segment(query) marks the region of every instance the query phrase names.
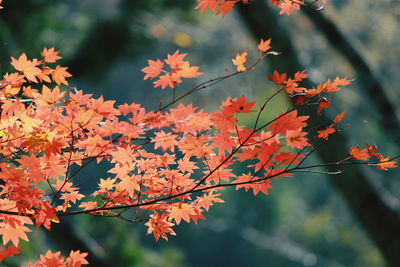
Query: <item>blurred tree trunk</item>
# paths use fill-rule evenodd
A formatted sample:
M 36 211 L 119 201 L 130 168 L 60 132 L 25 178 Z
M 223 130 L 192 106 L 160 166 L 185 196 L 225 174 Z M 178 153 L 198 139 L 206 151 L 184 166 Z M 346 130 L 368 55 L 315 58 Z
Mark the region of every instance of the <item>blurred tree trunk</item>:
M 362 171 L 360 166 L 355 166 L 346 170 L 345 174 L 330 176 L 328 177 L 337 190 L 341 193 L 349 207 L 362 225 L 370 237 L 375 243 L 382 253 L 389 265 L 394 266 L 400 266 L 400 217 L 398 213 L 385 203 Z M 290 36 L 283 26 L 279 24 L 276 14 L 272 12 L 264 0 L 256 0 L 250 4 L 238 7 L 242 19 L 255 38 L 259 40 L 262 38 L 272 38 L 274 46 L 279 48 L 281 54 L 277 57 L 269 57 L 268 60 L 272 68 L 282 72 L 286 72 L 290 75 L 298 71 L 303 69 L 298 59 L 295 51 L 292 45 Z M 345 135 L 338 133 L 328 142 L 324 146 L 324 151 L 329 151 L 329 153 L 318 153 L 318 156 L 325 162 L 335 162 L 337 159 L 349 154 L 346 148 L 347 141 Z M 316 124 L 317 122 L 315 117 L 310 117 L 310 124 Z M 328 122 L 329 118 L 319 117 Z M 307 86 L 312 87 L 309 81 Z M 312 138 L 312 142 L 318 141 Z

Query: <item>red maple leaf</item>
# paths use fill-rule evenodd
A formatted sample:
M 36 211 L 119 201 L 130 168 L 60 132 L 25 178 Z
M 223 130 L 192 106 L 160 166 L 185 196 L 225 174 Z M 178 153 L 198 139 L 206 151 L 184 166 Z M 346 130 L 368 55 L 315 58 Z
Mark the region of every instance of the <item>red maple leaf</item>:
M 282 133 L 284 135 L 286 134 L 287 130 L 295 130 L 307 126 L 306 120 L 307 120 L 309 116 L 301 116 L 297 117 L 297 110 L 292 111 L 286 114 L 282 113 L 279 117 L 275 117 L 275 119 L 268 128 L 272 130 L 272 134 L 275 135 L 278 133 Z
M 326 140 L 328 139 L 328 136 L 336 132 L 336 129 L 335 129 L 330 126 L 326 128 L 327 129 L 317 131 L 318 135 L 318 138 L 322 138 Z

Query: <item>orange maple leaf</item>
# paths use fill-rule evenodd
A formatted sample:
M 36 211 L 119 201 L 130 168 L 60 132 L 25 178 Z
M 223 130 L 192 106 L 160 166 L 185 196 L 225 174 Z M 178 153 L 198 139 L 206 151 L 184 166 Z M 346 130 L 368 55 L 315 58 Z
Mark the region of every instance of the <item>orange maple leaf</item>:
M 80 253 L 80 250 L 76 250 L 78 251 L 71 251 L 68 258 L 67 259 L 67 266 L 74 267 L 79 267 L 84 264 L 89 264 L 89 262 L 84 258 L 89 254 L 87 253 Z
M 219 1 L 220 0 L 198 0 L 199 4 L 194 8 L 197 9 L 201 8 L 200 12 L 202 13 L 209 9 L 212 11 L 210 12 L 214 12 L 217 7 L 218 7 Z
M 56 60 L 58 60 L 62 58 L 63 57 L 58 56 L 59 51 L 54 51 L 54 47 L 48 49 L 45 47 L 41 54 L 43 57 L 45 62 L 52 63 L 56 62 Z
M 232 59 L 233 64 L 236 66 L 237 66 L 237 70 L 238 72 L 247 70 L 246 69 L 246 66 L 245 68 L 244 64 L 247 60 L 247 51 L 245 51 L 241 54 L 237 54 L 235 59 Z
M 148 78 L 152 79 L 156 77 L 161 73 L 164 63 L 158 59 L 157 60 L 157 61 L 150 60 L 146 61 L 148 62 L 148 66 L 141 69 L 142 72 L 146 73 L 144 80 L 148 79 Z
M 67 70 L 67 67 L 62 67 L 58 65 L 55 69 L 51 74 L 54 82 L 55 82 L 59 85 L 62 83 L 66 85 L 68 85 L 68 83 L 65 78 L 72 77 L 72 76 L 69 72 L 65 71 Z
M 378 163 L 377 168 L 379 170 L 387 170 L 389 168 L 396 168 L 397 166 L 397 162 L 395 161 L 390 161 L 390 157 L 388 156 L 387 158 L 381 157 L 380 159 L 380 163 Z
M 15 223 L 14 225 L 4 225 L 4 223 L 1 223 L 0 231 L 0 235 L 2 235 L 3 244 L 5 245 L 10 241 L 12 242 L 14 246 L 18 246 L 20 238 L 26 241 L 29 241 L 28 236 L 27 238 L 26 232 L 31 232 L 31 230 L 25 226 L 19 223 Z
M 32 93 L 33 96 L 48 103 L 49 104 L 53 104 L 59 102 L 59 100 L 63 98 L 65 93 L 65 91 L 61 92 L 58 86 L 55 86 L 53 90 L 52 90 L 48 87 L 45 85 L 43 85 L 42 91 L 41 93 L 35 92 Z
M 37 59 L 29 60 L 28 60 L 26 55 L 24 52 L 19 58 L 18 60 L 12 57 L 11 58 L 12 60 L 11 65 L 17 70 L 23 73 L 26 78 L 30 81 L 37 83 L 36 75 L 37 77 L 41 72 L 40 68 L 35 67 L 41 63 Z
M 175 83 L 173 78 L 172 75 L 171 75 L 167 73 L 167 74 L 160 76 L 159 75 L 159 80 L 153 82 L 155 88 L 161 86 L 162 89 L 164 89 L 168 86 L 171 86 L 169 87 L 173 88 L 175 87 Z
M 164 152 L 168 149 L 172 152 L 174 152 L 174 149 L 177 144 L 178 146 L 177 136 L 176 134 L 168 133 L 166 133 L 162 130 L 155 134 L 156 136 L 150 141 L 155 143 L 154 148 L 156 149 L 160 147 Z
M 181 221 L 181 219 L 185 220 L 186 222 L 190 222 L 190 216 L 196 215 L 196 212 L 195 212 L 193 207 L 190 205 L 186 203 L 180 203 L 177 205 L 172 206 L 169 210 L 169 219 L 171 222 L 173 218 L 178 226 L 179 225 Z
M 48 250 L 45 255 L 40 255 L 40 262 L 42 265 L 40 266 L 45 266 L 58 267 L 65 266 L 65 264 L 64 257 L 60 257 L 61 252 L 60 251 L 53 253 L 49 250 Z
M 236 186 L 236 189 L 243 188 L 247 191 L 250 189 L 253 189 L 253 195 L 257 195 L 260 191 L 267 195 L 268 195 L 268 189 L 273 188 L 270 184 L 270 180 L 268 180 L 253 182 L 251 181 L 259 179 L 259 177 L 254 177 L 251 173 L 247 173 L 240 176 L 235 181 L 235 183 L 243 183 Z
M 367 149 L 359 150 L 359 146 L 358 146 L 351 148 L 349 152 L 352 158 L 359 160 L 363 160 L 365 161 L 369 159 L 370 158 L 370 154 L 369 156 Z
M 193 78 L 198 76 L 202 74 L 201 72 L 197 72 L 199 68 L 200 67 L 194 66 L 190 66 L 189 62 L 185 61 L 180 67 L 181 69 L 176 73 L 180 76 L 184 78 Z
M 264 41 L 262 38 L 258 46 L 258 48 L 260 51 L 265 52 L 272 47 L 270 45 L 271 41 L 271 37 L 270 39 Z
M 222 13 L 222 17 L 224 17 L 230 10 L 232 13 L 233 9 L 234 4 L 240 0 L 229 0 L 231 1 L 227 1 L 219 2 L 219 7 L 217 11 L 216 15 L 220 15 L 218 14 Z
M 182 54 L 179 54 L 179 50 L 175 50 L 177 51 L 173 54 L 172 55 L 168 54 L 167 58 L 165 61 L 165 63 L 169 65 L 171 69 L 176 69 L 181 66 L 184 62 L 183 60 L 187 54 L 186 53 Z
M 150 220 L 149 218 L 148 222 L 144 224 L 149 227 L 148 228 L 147 234 L 149 234 L 153 233 L 154 237 L 155 237 L 156 241 L 158 241 L 160 236 L 166 240 L 168 241 L 168 238 L 166 234 L 168 233 L 172 235 L 176 235 L 176 234 L 171 228 L 174 224 L 168 221 L 166 215 L 164 214 L 159 215 L 156 211 L 154 214 L 150 215 Z
M 205 194 L 201 197 L 197 197 L 198 202 L 200 206 L 201 207 L 208 211 L 210 207 L 210 206 L 214 205 L 214 202 L 219 203 L 224 203 L 224 200 L 221 199 L 216 196 L 220 196 L 222 194 L 213 194 L 213 192 L 209 192 L 208 194 Z
M 282 3 L 276 5 L 281 9 L 280 14 L 282 14 L 287 13 L 289 16 L 293 9 L 299 10 L 300 9 L 300 5 L 304 5 L 304 0 L 295 0 L 297 1 L 291 0 L 282 0 Z M 278 3 L 281 1 L 276 1 L 276 0 L 274 2 Z
M 47 67 L 44 67 L 42 70 L 42 71 L 37 77 L 41 82 L 44 81 L 48 83 L 51 83 L 51 80 L 49 76 L 53 71 L 53 70 Z
M 197 9 L 201 8 L 201 13 L 202 13 L 208 9 L 210 9 L 213 14 L 217 9 L 217 13 L 216 15 L 222 14 L 223 18 L 229 11 L 233 11 L 233 7 L 236 2 L 242 1 L 246 4 L 248 0 L 198 0 L 199 4 L 194 8 Z

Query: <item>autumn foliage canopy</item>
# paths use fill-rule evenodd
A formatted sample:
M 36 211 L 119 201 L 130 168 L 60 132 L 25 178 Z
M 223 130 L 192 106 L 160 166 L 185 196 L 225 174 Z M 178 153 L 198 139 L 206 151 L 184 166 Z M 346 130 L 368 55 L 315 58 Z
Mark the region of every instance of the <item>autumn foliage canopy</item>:
M 116 105 L 114 101 L 93 96 L 69 86 L 68 79 L 71 75 L 66 68 L 57 63 L 61 58 L 57 50 L 44 48 L 39 58 L 30 58 L 24 53 L 10 60 L 15 72 L 5 74 L 0 82 L 0 105 L 1 109 L 0 132 L 0 235 L 2 239 L 0 261 L 19 252 L 20 240 L 29 241 L 28 235 L 33 229 L 41 227 L 51 230 L 51 224 L 59 222 L 65 216 L 83 214 L 121 218 L 130 216 L 131 220 L 144 221 L 148 231 L 157 241 L 161 238 L 168 240 L 169 235 L 175 235 L 173 228 L 183 222 L 197 222 L 213 204 L 223 202 L 220 191 L 228 187 L 266 194 L 271 187 L 271 180 L 291 176 L 297 171 L 314 168 L 304 163 L 314 150 L 310 143 L 310 139 L 319 139 L 322 145 L 333 134 L 341 129 L 340 123 L 345 116 L 344 112 L 327 122 L 325 127 L 313 130 L 308 123 L 309 116 L 299 114 L 302 106 L 314 106 L 317 117 L 330 103 L 331 95 L 350 83 L 346 78 L 335 78 L 319 84 L 314 88 L 304 88 L 301 83 L 308 75 L 302 70 L 292 76 L 275 71 L 267 76 L 276 87 L 269 98 L 258 102 L 250 101 L 244 96 L 225 99 L 217 110 L 208 112 L 191 104 L 183 105 L 179 100 L 219 81 L 253 69 L 262 59 L 279 54 L 271 50 L 271 39 L 265 39 L 258 44 L 259 58 L 254 64 L 247 64 L 247 51 L 239 52 L 232 61 L 235 70 L 223 76 L 206 81 L 180 95 L 175 95 L 175 89 L 183 80 L 200 77 L 202 73 L 186 59 L 186 54 L 177 50 L 163 59 L 148 60 L 142 71 L 145 79 L 150 79 L 155 87 L 174 92 L 170 103 L 162 103 L 158 110 L 149 111 L 135 103 Z M 396 163 L 378 152 L 376 148 L 367 143 L 365 148 L 352 147 L 344 159 L 338 159 L 337 166 L 354 159 L 384 169 L 396 167 Z M 83 252 L 72 250 L 67 258 L 50 251 L 28 266 L 80 266 L 88 263 Z M 104 176 L 91 181 L 96 184 L 96 190 L 86 195 L 80 192 L 80 186 L 87 178 L 79 176 L 80 171 L 92 162 L 99 164 L 107 160 L 112 166 Z M 269 103 L 277 94 L 287 94 L 293 103 L 293 107 L 275 115 L 269 122 L 262 119 Z M 225 16 L 239 0 L 198 0 L 197 8 L 203 12 L 208 9 Z M 281 9 L 280 13 L 290 14 L 293 9 L 298 9 L 305 1 L 273 0 L 269 3 Z M 240 117 L 247 113 L 256 113 L 252 126 L 239 125 Z M 247 167 L 242 173 L 235 167 L 245 163 Z M 315 1 L 318 9 L 326 2 Z

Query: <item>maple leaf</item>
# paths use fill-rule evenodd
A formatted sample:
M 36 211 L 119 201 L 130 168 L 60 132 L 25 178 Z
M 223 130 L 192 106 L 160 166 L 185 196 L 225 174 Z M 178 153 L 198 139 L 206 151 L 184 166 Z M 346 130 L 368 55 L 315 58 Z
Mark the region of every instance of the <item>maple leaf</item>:
M 208 9 L 210 9 L 213 14 L 217 9 L 217 11 L 216 16 L 222 13 L 222 17 L 224 17 L 229 11 L 233 11 L 233 7 L 235 3 L 241 1 L 239 0 L 196 0 L 200 3 L 194 8 L 197 9 L 201 8 L 201 13 L 202 13 Z M 247 0 L 241 0 L 245 3 L 247 3 Z
M 347 112 L 342 112 L 342 113 L 336 116 L 334 120 L 334 121 L 337 125 L 344 117 L 346 113 Z
M 216 15 L 220 15 L 218 14 L 222 13 L 222 17 L 224 17 L 230 10 L 231 12 L 233 11 L 233 7 L 238 0 L 231 0 L 229 1 L 225 1 L 219 2 L 219 7 L 217 11 Z
M 351 148 L 349 152 L 351 156 L 351 157 L 357 160 L 363 160 L 365 161 L 369 159 L 370 158 L 370 154 L 369 156 L 367 149 L 365 149 L 359 150 L 359 146 L 358 146 Z
M 168 241 L 168 238 L 166 234 L 168 233 L 172 235 L 176 235 L 176 234 L 171 228 L 174 224 L 168 221 L 166 215 L 164 214 L 159 215 L 156 211 L 154 214 L 150 215 L 150 220 L 149 218 L 148 222 L 144 224 L 149 227 L 148 228 L 147 234 L 149 234 L 153 233 L 154 237 L 155 237 L 156 241 L 158 241 L 160 236 L 166 240 Z
M 172 88 L 176 87 L 175 86 L 175 83 L 173 77 L 169 74 L 167 72 L 167 74 L 160 76 L 159 75 L 159 80 L 153 82 L 155 88 L 161 86 L 162 90 L 169 86 Z
M 198 169 L 195 162 L 191 161 L 190 162 L 190 157 L 185 156 L 184 158 L 177 161 L 178 165 L 178 169 L 182 172 L 184 173 L 185 172 L 193 173 L 195 169 Z
M 193 78 L 198 76 L 202 74 L 204 74 L 200 72 L 198 72 L 196 71 L 200 68 L 196 66 L 192 66 L 192 68 L 189 64 L 189 62 L 185 61 L 180 67 L 181 69 L 176 73 L 180 76 L 184 78 Z
M 297 117 L 297 110 L 292 111 L 286 114 L 282 113 L 279 117 L 275 117 L 275 119 L 268 128 L 272 130 L 272 134 L 274 135 L 278 133 L 286 134 L 287 130 L 296 130 L 297 128 L 301 128 L 306 126 L 307 124 L 305 121 L 307 120 L 309 116 L 301 116 Z
M 72 76 L 69 72 L 65 71 L 67 70 L 67 67 L 62 67 L 58 65 L 57 65 L 55 69 L 51 74 L 54 82 L 56 82 L 59 86 L 62 82 L 62 84 L 68 85 L 68 83 L 65 78 L 72 77 Z
M 130 176 L 126 175 L 120 178 L 120 180 L 121 180 L 116 187 L 119 188 L 120 188 L 126 191 L 130 197 L 133 197 L 135 193 L 135 191 L 140 191 L 141 189 L 141 187 L 138 181 L 140 180 L 134 177 L 136 176 Z
M 37 77 L 41 82 L 44 81 L 48 83 L 51 83 L 51 80 L 49 76 L 53 71 L 53 70 L 47 67 L 43 67 L 45 68 L 42 68 L 42 71 Z
M 213 138 L 212 136 L 210 140 L 210 141 L 214 141 L 213 146 L 219 149 L 219 153 L 223 153 L 226 150 L 230 154 L 234 145 L 234 144 L 232 141 L 231 135 L 230 133 L 226 131 L 222 131 L 222 132 L 214 134 Z
M 308 75 L 308 74 L 305 73 L 305 70 L 301 71 L 300 73 L 300 71 L 295 73 L 294 76 L 294 80 L 297 82 L 301 81 L 309 76 Z
M 26 55 L 24 52 L 19 58 L 18 60 L 12 57 L 11 58 L 12 60 L 11 65 L 17 70 L 23 73 L 26 78 L 30 81 L 37 83 L 37 81 L 36 76 L 37 76 L 42 72 L 39 68 L 35 67 L 40 64 L 40 63 L 41 62 L 36 60 L 38 59 L 28 60 Z
M 305 146 L 308 146 L 309 144 L 306 137 L 303 136 L 307 135 L 307 133 L 302 131 L 302 130 L 301 128 L 294 130 L 287 130 L 286 135 L 286 141 L 288 146 L 292 148 L 296 148 L 301 149 Z
M 40 262 L 43 266 L 60 267 L 66 266 L 65 265 L 64 257 L 60 257 L 61 252 L 60 251 L 53 253 L 49 250 L 48 250 L 45 255 L 40 255 Z
M 116 178 L 112 179 L 111 178 L 103 179 L 101 177 L 100 182 L 98 185 L 101 191 L 108 192 L 113 190 L 115 186 L 115 184 Z
M 199 204 L 201 208 L 203 208 L 208 211 L 210 207 L 210 206 L 214 205 L 214 201 L 216 203 L 224 203 L 224 200 L 223 200 L 217 197 L 221 195 L 222 194 L 213 194 L 213 192 L 209 192 L 208 194 L 205 194 L 201 197 L 197 197 L 198 203 Z
M 42 170 L 41 165 L 42 160 L 38 158 L 34 155 L 26 156 L 28 155 L 23 155 L 20 159 L 16 160 L 21 164 L 19 168 L 25 168 L 28 176 L 31 179 L 33 179 L 35 184 L 39 183 L 41 181 L 45 181 L 46 177 L 43 171 Z
M 257 195 L 260 191 L 267 195 L 268 195 L 268 189 L 273 188 L 270 184 L 270 180 L 268 180 L 253 182 L 251 181 L 259 179 L 259 177 L 255 177 L 250 173 L 239 176 L 235 181 L 235 183 L 243 183 L 236 186 L 236 189 L 244 188 L 246 192 L 250 189 L 253 189 L 253 195 Z
M 19 243 L 19 240 L 22 239 L 26 241 L 29 241 L 28 236 L 27 238 L 26 232 L 31 232 L 31 230 L 25 226 L 24 226 L 20 223 L 16 223 L 13 225 L 4 225 L 4 223 L 0 223 L 0 235 L 2 235 L 3 244 L 6 245 L 10 240 L 13 244 L 13 245 L 17 247 Z
M 377 164 L 377 169 L 380 170 L 387 170 L 389 168 L 396 168 L 397 166 L 397 162 L 395 161 L 390 161 L 390 157 L 388 156 L 387 158 L 381 157 L 380 159 L 380 163 Z
M 177 205 L 172 206 L 169 210 L 169 218 L 171 222 L 174 219 L 177 225 L 179 225 L 181 221 L 181 219 L 185 220 L 186 222 L 190 222 L 190 216 L 196 214 L 193 207 L 190 205 L 186 203 L 180 203 Z
M 277 84 L 277 85 L 284 84 L 286 81 L 286 73 L 281 74 L 281 75 L 275 70 L 272 76 L 269 73 L 268 76 L 269 80 L 270 80 Z
M 77 189 L 76 191 L 66 192 L 68 193 L 63 193 L 60 198 L 61 199 L 62 199 L 67 203 L 69 202 L 76 203 L 76 201 L 82 199 L 85 195 L 78 193 Z
M 337 87 L 340 86 L 347 86 L 351 81 L 344 78 L 340 79 L 339 77 L 335 77 L 337 78 L 331 83 L 329 78 L 328 80 L 324 85 L 325 91 L 328 93 L 340 90 L 341 89 Z
M 223 109 L 224 113 L 246 113 L 255 112 L 255 110 L 250 109 L 255 105 L 256 101 L 246 103 L 246 99 L 244 95 L 243 94 L 240 98 L 236 98 L 232 99 L 229 96 L 228 98 L 223 104 L 222 102 L 221 108 Z
M 86 201 L 88 202 L 84 202 L 79 205 L 80 208 L 84 208 L 84 210 L 90 210 L 96 208 L 97 208 L 97 202 L 95 201 Z
M 158 59 L 157 60 L 157 61 L 150 60 L 146 61 L 148 62 L 148 66 L 141 69 L 142 72 L 146 73 L 144 80 L 148 79 L 148 78 L 152 79 L 158 76 L 161 72 L 164 65 L 164 63 Z
M 212 152 L 210 147 L 206 145 L 207 140 L 209 136 L 203 135 L 202 135 L 198 137 L 191 135 L 187 135 L 179 141 L 179 146 L 178 146 L 181 151 L 182 152 L 188 156 L 195 156 L 198 158 L 204 157 L 206 155 L 211 153 Z
M 165 63 L 169 65 L 171 69 L 176 69 L 181 66 L 184 62 L 183 60 L 187 54 L 179 54 L 179 50 L 176 50 L 174 54 L 170 55 L 169 53 L 165 62 Z
M 54 51 L 54 47 L 48 49 L 45 47 L 41 54 L 43 57 L 45 62 L 52 63 L 53 63 L 62 58 L 63 57 L 58 56 L 59 51 Z
M 318 138 L 322 138 L 326 140 L 328 139 L 328 136 L 336 132 L 336 129 L 335 129 L 330 126 L 330 127 L 325 128 L 327 129 L 317 131 L 318 135 Z
M 297 1 L 289 0 L 282 0 L 282 3 L 278 4 L 278 8 L 281 8 L 280 15 L 287 13 L 289 16 L 293 9 L 299 10 L 300 9 L 300 5 L 304 5 L 304 0 L 295 0 Z M 277 2 L 276 0 L 275 2 Z
M 273 165 L 272 158 L 273 156 L 279 152 L 282 147 L 282 145 L 278 145 L 276 141 L 269 144 L 265 143 L 261 143 L 261 148 L 256 151 L 258 152 L 256 157 L 259 161 L 258 163 L 254 165 L 255 169 L 255 171 L 259 171 L 261 169 L 267 169 L 268 167 Z
M 68 258 L 67 259 L 67 266 L 70 267 L 80 267 L 81 265 L 85 265 L 90 263 L 84 258 L 89 254 L 87 253 L 80 253 L 80 250 L 74 251 L 72 250 L 70 253 Z
M 258 46 L 258 48 L 260 51 L 265 52 L 272 47 L 270 45 L 271 41 L 271 37 L 270 39 L 264 41 L 262 38 Z
M 24 77 L 25 76 L 18 73 L 14 73 L 8 74 L 7 72 L 4 76 L 4 80 L 2 81 L 2 85 L 4 82 L 4 85 L 10 85 L 13 87 L 21 87 L 21 85 L 25 82 Z
M 154 134 L 156 135 L 152 140 L 151 142 L 154 142 L 155 144 L 154 148 L 156 149 L 160 147 L 164 152 L 168 149 L 172 152 L 174 152 L 174 149 L 177 144 L 178 146 L 177 136 L 176 134 L 168 133 L 166 133 L 162 130 Z
M 233 64 L 236 66 L 237 66 L 237 72 L 246 71 L 246 67 L 243 65 L 247 60 L 247 51 L 245 51 L 241 54 L 237 54 L 235 59 L 232 59 Z
M 96 100 L 97 99 L 92 99 L 91 103 L 90 107 L 91 106 L 95 112 L 104 117 L 111 117 L 114 115 L 118 114 L 118 111 L 114 109 L 113 104 L 114 106 L 115 100 L 111 100 L 105 101 L 104 100 L 103 96 L 99 96 L 101 97 Z
M 372 157 L 377 158 L 381 158 L 382 156 L 382 154 L 381 153 L 377 153 L 377 147 L 378 146 L 374 145 L 371 147 L 367 141 L 366 143 L 366 148 L 368 152 L 368 154 Z
M 209 9 L 213 12 L 215 11 L 219 4 L 219 0 L 198 0 L 199 4 L 194 8 L 197 9 L 201 8 L 200 12 L 202 13 Z
M 58 86 L 55 86 L 53 90 L 52 90 L 45 85 L 43 85 L 41 93 L 34 92 L 32 93 L 33 97 L 37 98 L 44 101 L 49 104 L 53 104 L 58 102 L 64 97 L 65 93 L 65 91 L 61 92 Z

